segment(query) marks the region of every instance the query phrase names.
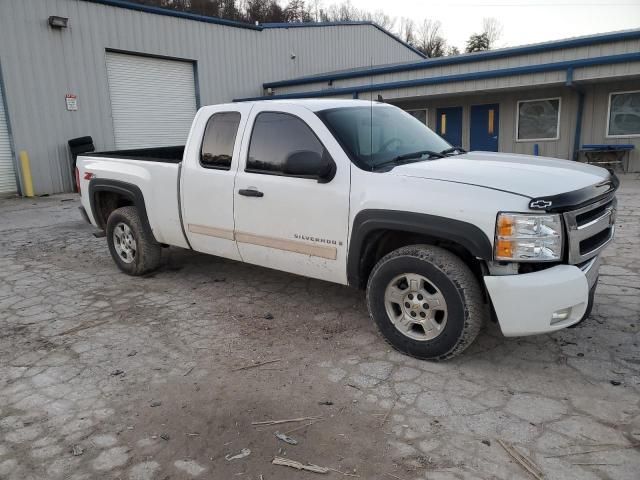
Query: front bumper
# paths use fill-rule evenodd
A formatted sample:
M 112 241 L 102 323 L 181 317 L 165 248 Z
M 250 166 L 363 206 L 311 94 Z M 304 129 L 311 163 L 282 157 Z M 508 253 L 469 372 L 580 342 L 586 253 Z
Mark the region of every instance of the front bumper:
M 590 290 L 597 283 L 600 260 L 597 256 L 580 266 L 560 265 L 533 273 L 499 276 L 485 276 L 484 281 L 496 313 L 501 330 L 505 336 L 521 336 L 552 332 L 573 325 L 582 319 L 588 307 Z M 553 313 L 571 308 L 567 318 L 559 320 L 552 319 Z

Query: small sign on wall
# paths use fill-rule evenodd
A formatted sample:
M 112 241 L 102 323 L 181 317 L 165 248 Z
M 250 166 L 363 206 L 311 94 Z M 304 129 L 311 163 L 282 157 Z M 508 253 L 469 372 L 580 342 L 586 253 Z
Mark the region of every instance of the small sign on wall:
M 66 107 L 67 111 L 77 111 L 78 109 L 77 99 L 77 95 L 73 94 L 66 94 L 65 98 L 66 102 Z

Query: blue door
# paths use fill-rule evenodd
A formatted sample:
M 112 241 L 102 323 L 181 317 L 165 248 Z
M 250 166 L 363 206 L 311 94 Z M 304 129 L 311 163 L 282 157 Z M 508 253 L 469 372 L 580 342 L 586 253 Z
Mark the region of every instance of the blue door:
M 462 107 L 450 107 L 446 108 L 438 108 L 436 111 L 436 132 L 449 143 L 454 146 L 462 146 Z
M 471 106 L 470 119 L 470 150 L 489 151 L 494 152 L 498 152 L 499 124 L 499 104 L 488 104 L 486 105 L 479 105 Z

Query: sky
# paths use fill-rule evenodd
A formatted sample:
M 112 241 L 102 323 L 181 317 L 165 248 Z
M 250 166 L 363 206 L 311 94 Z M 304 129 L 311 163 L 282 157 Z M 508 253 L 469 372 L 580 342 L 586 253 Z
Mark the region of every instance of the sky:
M 354 6 L 371 11 L 382 10 L 393 17 L 410 17 L 419 24 L 424 18 L 439 20 L 442 24 L 442 32 L 448 43 L 457 46 L 462 52 L 470 34 L 481 29 L 482 17 L 496 17 L 504 27 L 502 37 L 498 43 L 499 48 L 612 31 L 640 28 L 640 0 L 528 0 L 450 0 L 350 0 Z

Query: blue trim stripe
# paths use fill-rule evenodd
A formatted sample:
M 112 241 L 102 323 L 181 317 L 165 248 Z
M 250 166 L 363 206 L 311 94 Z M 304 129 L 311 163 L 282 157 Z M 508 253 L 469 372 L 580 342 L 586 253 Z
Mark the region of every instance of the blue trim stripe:
M 551 63 L 516 67 L 461 74 L 457 74 L 391 82 L 344 87 L 312 91 L 238 99 L 234 101 L 264 100 L 279 99 L 310 98 L 340 95 L 412 87 L 467 81 L 545 72 L 566 70 L 572 68 L 582 68 L 596 65 L 613 64 L 636 61 L 640 61 L 640 52 L 630 53 Z
M 432 68 L 442 66 L 489 60 L 556 50 L 566 48 L 573 48 L 609 42 L 640 39 L 640 29 L 632 31 L 614 32 L 593 36 L 567 39 L 558 41 L 524 46 L 491 51 L 474 53 L 455 56 L 434 58 L 421 61 L 390 66 L 380 66 L 367 69 L 355 70 L 344 72 L 314 75 L 295 79 L 263 83 L 263 89 L 339 80 L 344 79 Z
M 409 49 L 422 58 L 426 60 L 427 56 L 411 45 L 401 39 L 397 36 L 382 27 L 376 23 L 371 21 L 345 21 L 343 22 L 304 22 L 282 23 L 265 23 L 260 25 L 266 29 L 277 28 L 307 28 L 320 27 L 343 26 L 357 26 L 359 25 L 372 26 Z
M 372 25 L 374 22 L 366 21 L 346 21 L 342 22 L 290 22 L 292 23 L 282 22 L 262 23 L 261 26 L 265 28 L 296 28 L 319 27 L 330 26 L 353 25 Z

